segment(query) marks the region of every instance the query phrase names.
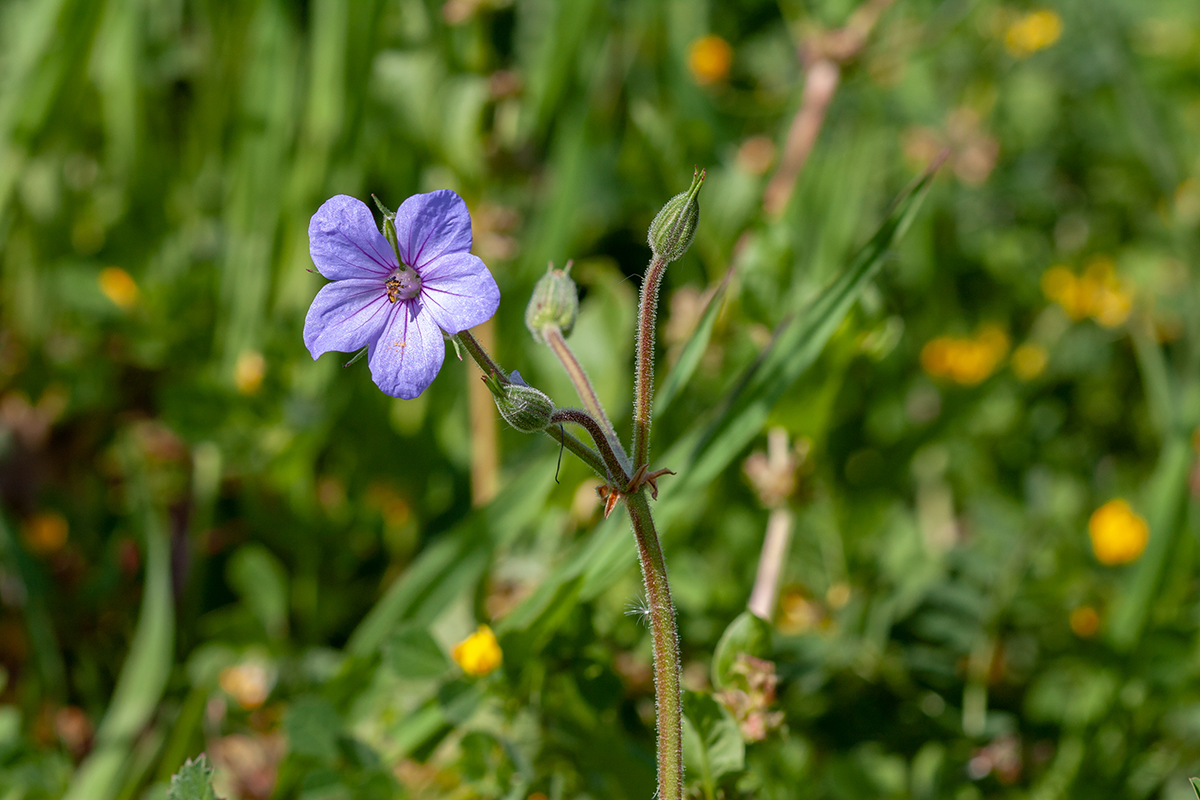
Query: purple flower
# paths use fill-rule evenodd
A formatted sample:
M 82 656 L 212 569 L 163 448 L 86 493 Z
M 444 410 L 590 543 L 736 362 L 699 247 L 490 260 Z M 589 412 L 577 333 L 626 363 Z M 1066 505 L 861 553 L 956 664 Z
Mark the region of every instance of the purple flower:
M 369 207 L 355 198 L 340 194 L 325 202 L 311 219 L 309 230 L 311 259 L 322 275 L 332 281 L 319 291 L 305 319 L 304 342 L 314 359 L 328 351 L 353 352 L 367 345 L 369 366 L 375 383 L 388 395 L 412 400 L 428 387 L 443 364 L 445 349 L 442 332 L 454 334 L 491 319 L 499 304 L 499 289 L 483 261 L 469 253 L 472 244 L 471 221 L 465 202 L 453 191 L 443 190 L 408 197 L 395 213 L 396 251 L 379 231 Z

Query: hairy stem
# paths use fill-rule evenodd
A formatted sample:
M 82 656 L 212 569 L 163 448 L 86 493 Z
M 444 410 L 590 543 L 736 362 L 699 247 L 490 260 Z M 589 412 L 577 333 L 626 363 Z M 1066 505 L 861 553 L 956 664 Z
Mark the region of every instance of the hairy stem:
M 544 430 L 547 435 L 573 453 L 600 476 L 607 478 L 611 472 L 604 458 L 595 450 L 573 435 L 557 427 L 551 427 Z M 464 330 L 455 335 L 467 352 L 476 362 L 485 375 L 494 375 L 503 384 L 510 383 L 507 373 L 497 364 L 469 331 Z M 563 418 L 562 422 L 577 420 Z
M 593 439 L 607 469 L 609 479 L 619 487 L 623 488 L 629 483 L 630 477 L 608 442 L 603 430 L 597 421 L 584 411 L 577 409 L 556 409 L 550 417 L 551 425 L 570 422 L 584 428 Z
M 649 445 L 653 383 L 656 310 L 661 281 L 668 262 L 656 256 L 649 264 L 643 281 L 639 305 L 636 347 L 636 357 L 632 460 L 633 470 L 649 464 Z
M 475 360 L 485 375 L 496 375 L 502 385 L 510 382 L 506 372 L 493 360 L 483 347 L 468 330 L 464 330 L 455 335 L 471 357 Z
M 590 414 L 603 429 L 604 435 L 626 473 L 632 473 L 632 469 L 627 455 L 586 373 L 566 341 L 558 325 L 547 325 L 541 329 L 541 335 L 559 359 L 575 387 L 586 412 Z
M 681 800 L 683 793 L 683 772 L 681 662 L 675 610 L 668 583 L 665 562 L 645 492 L 638 491 L 627 496 L 626 505 L 635 537 L 650 610 L 650 621 L 652 634 L 656 704 L 658 799 L 663 800 Z

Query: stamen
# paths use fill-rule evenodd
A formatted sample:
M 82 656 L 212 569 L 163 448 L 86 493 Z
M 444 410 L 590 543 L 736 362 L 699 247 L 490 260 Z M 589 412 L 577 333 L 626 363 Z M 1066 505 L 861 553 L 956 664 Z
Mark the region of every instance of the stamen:
M 417 296 L 420 292 L 422 283 L 419 275 L 413 269 L 401 266 L 385 282 L 385 286 L 388 300 L 393 304 L 401 300 L 408 300 Z

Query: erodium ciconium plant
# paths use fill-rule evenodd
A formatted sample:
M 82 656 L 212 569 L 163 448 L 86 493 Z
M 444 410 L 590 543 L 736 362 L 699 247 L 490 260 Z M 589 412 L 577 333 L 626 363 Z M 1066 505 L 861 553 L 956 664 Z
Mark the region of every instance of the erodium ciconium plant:
M 393 214 L 380 204 L 384 222 L 379 230 L 367 205 L 343 194 L 326 201 L 312 218 L 309 232 L 312 261 L 329 283 L 319 291 L 305 320 L 304 341 L 314 359 L 328 351 L 353 352 L 366 348 L 372 378 L 386 394 L 410 400 L 426 390 L 443 364 L 447 337 L 477 361 L 502 417 L 519 432 L 544 433 L 579 457 L 606 481 L 599 489 L 606 517 L 623 501 L 630 518 L 646 588 L 653 641 L 657 731 L 658 799 L 681 800 L 683 793 L 682 704 L 677 626 L 664 560 L 648 503 L 658 495 L 658 480 L 670 470 L 651 470 L 649 459 L 656 306 L 665 267 L 687 252 L 700 218 L 697 197 L 705 178 L 698 170 L 688 191 L 673 197 L 652 221 L 647 239 L 653 255 L 642 282 L 636 339 L 633 441 L 627 453 L 588 378 L 567 343 L 578 309 L 577 290 L 567 270 L 550 269 L 537 285 L 526 311 L 526 324 L 535 339 L 552 348 L 572 380 L 584 408 L 557 408 L 548 396 L 500 367 L 467 330 L 493 316 L 500 301 L 498 286 L 482 261 L 471 253 L 471 220 L 463 199 L 447 189 L 408 198 Z M 567 422 L 585 431 L 591 445 L 566 429 Z

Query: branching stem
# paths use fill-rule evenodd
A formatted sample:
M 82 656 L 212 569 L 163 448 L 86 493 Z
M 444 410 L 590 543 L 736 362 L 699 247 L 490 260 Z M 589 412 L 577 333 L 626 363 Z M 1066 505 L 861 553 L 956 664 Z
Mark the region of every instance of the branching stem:
M 556 425 L 562 423 L 572 423 L 584 428 L 592 438 L 608 471 L 608 478 L 622 487 L 628 484 L 630 477 L 626 471 L 610 445 L 600 424 L 586 412 L 578 409 L 556 409 L 550 417 L 551 425 Z
M 541 330 L 541 335 L 559 359 L 575 387 L 586 412 L 599 424 L 609 445 L 627 474 L 632 474 L 633 470 L 626 453 L 586 373 L 566 341 L 558 325 L 546 325 Z

